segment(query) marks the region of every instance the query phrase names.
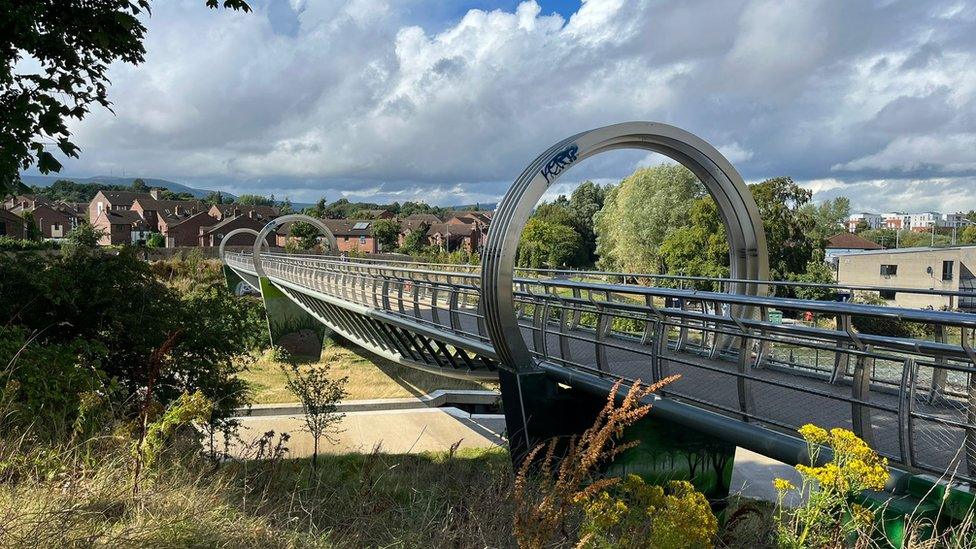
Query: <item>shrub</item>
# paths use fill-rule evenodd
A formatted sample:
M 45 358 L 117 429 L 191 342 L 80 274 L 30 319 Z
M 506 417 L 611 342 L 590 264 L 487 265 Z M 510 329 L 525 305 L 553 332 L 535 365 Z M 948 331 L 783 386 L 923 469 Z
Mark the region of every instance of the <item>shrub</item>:
M 706 498 L 688 481 L 671 481 L 666 486 L 648 485 L 638 475 L 629 475 L 626 479 L 607 489 L 583 499 L 584 519 L 581 529 L 581 540 L 577 547 L 608 549 L 635 549 L 647 547 L 677 549 L 710 547 L 718 529 L 718 522 Z
M 0 236 L 0 252 L 9 251 L 26 251 L 39 250 L 56 249 L 60 246 L 52 241 L 35 240 L 25 239 L 17 239 L 6 236 Z
M 774 484 L 778 494 L 778 509 L 776 517 L 779 546 L 790 548 L 815 547 L 834 547 L 852 535 L 869 536 L 874 516 L 870 510 L 851 501 L 863 490 L 883 490 L 888 479 L 887 460 L 878 456 L 865 442 L 846 429 L 834 428 L 829 431 L 808 423 L 798 431 L 807 443 L 810 464 L 795 467 L 804 480 L 799 488 L 784 479 L 775 479 Z M 785 509 L 783 503 L 786 495 L 795 491 L 806 498 L 806 503 L 791 513 Z M 834 450 L 831 461 L 821 466 L 815 465 L 821 446 Z
M 305 429 L 313 438 L 312 470 L 316 468 L 320 441 L 323 437 L 334 442 L 331 436 L 344 415 L 337 412 L 339 402 L 347 395 L 345 388 L 348 378 L 333 379 L 330 375 L 331 364 L 337 359 L 333 354 L 325 364 L 302 367 L 294 363 L 288 366 L 280 365 L 285 374 L 287 387 L 300 401 L 303 408 L 305 423 Z
M 117 390 L 109 395 L 120 405 L 118 412 L 133 416 L 132 397 L 146 385 L 148 359 L 170 334 L 182 329 L 182 335 L 165 359 L 154 393 L 164 407 L 185 392 L 200 391 L 215 404 L 214 422 L 222 426 L 232 410 L 246 403 L 246 384 L 235 375 L 247 365 L 250 350 L 266 330 L 257 321 L 256 305 L 233 295 L 222 285 L 200 285 L 183 294 L 157 280 L 147 263 L 138 259 L 130 247 L 113 254 L 93 250 L 54 257 L 31 254 L 16 257 L 0 256 L 0 325 L 20 325 L 25 333 L 38 334 L 29 347 L 70 349 L 75 361 L 71 363 L 66 355 L 57 362 L 87 372 L 94 380 L 93 370 L 117 381 Z
M 522 462 L 516 477 L 514 495 L 516 505 L 515 536 L 521 548 L 542 548 L 567 535 L 567 519 L 579 510 L 579 503 L 617 484 L 620 478 L 598 478 L 599 468 L 606 465 L 622 452 L 633 447 L 637 443 L 618 443 L 623 430 L 643 418 L 650 410 L 650 404 L 643 404 L 640 400 L 678 378 L 674 375 L 650 386 L 642 386 L 639 381 L 635 382 L 619 406 L 615 402 L 622 382 L 618 381 L 608 395 L 606 403 L 591 426 L 582 435 L 569 439 L 567 452 L 557 464 L 556 453 L 560 440 L 555 438 L 532 449 Z

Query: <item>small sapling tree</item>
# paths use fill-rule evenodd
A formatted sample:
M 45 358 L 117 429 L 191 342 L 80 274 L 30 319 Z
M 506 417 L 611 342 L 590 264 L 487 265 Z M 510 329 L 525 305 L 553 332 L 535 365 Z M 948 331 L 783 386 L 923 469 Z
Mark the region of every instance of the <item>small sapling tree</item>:
M 288 389 L 299 399 L 303 407 L 305 423 L 304 429 L 312 435 L 313 443 L 312 470 L 316 468 L 320 442 L 323 437 L 333 443 L 337 441 L 330 436 L 338 433 L 337 424 L 345 415 L 337 412 L 339 402 L 348 395 L 345 389 L 348 377 L 334 378 L 329 375 L 335 357 L 330 357 L 325 363 L 304 366 L 294 363 L 280 365 L 286 376 Z

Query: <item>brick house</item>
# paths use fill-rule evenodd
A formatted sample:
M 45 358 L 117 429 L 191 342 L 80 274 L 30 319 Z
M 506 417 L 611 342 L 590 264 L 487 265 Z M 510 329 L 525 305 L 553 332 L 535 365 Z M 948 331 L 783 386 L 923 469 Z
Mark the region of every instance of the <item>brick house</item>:
M 200 229 L 203 227 L 213 227 L 217 222 L 207 211 L 202 211 L 171 224 L 167 224 L 165 234 L 166 247 L 200 246 Z
M 41 205 L 49 205 L 52 201 L 43 196 L 37 195 L 17 195 L 6 198 L 3 203 L 3 209 L 14 211 L 19 214 L 18 210 L 31 210 Z
M 152 232 L 146 223 L 138 213 L 127 209 L 103 209 L 92 222 L 93 227 L 104 232 L 98 243 L 102 245 L 138 244 L 144 242 Z
M 121 212 L 130 210 L 137 199 L 149 200 L 153 197 L 148 193 L 125 191 L 99 191 L 89 204 L 88 213 L 88 218 L 93 227 L 105 233 L 102 243 L 109 244 L 117 244 L 121 243 L 123 231 L 118 227 L 113 228 L 111 225 L 112 221 L 117 221 L 116 225 L 124 225 L 132 216 L 121 216 L 101 215 L 107 212 Z M 140 215 L 136 214 L 137 218 L 142 219 Z M 147 228 L 143 222 L 143 227 Z
M 475 252 L 480 249 L 481 239 L 481 233 L 476 224 L 470 223 L 440 223 L 430 225 L 427 232 L 428 241 L 430 245 L 437 246 L 451 252 L 463 249 L 471 253 Z
M 370 254 L 379 252 L 378 244 L 372 234 L 372 220 L 339 220 L 325 219 L 325 223 L 336 238 L 339 252 L 356 252 Z
M 280 213 L 278 208 L 271 206 L 265 206 L 261 205 L 257 206 L 234 204 L 222 204 L 210 206 L 209 214 L 217 220 L 221 221 L 228 217 L 249 216 L 259 221 L 272 219 L 278 217 Z
M 27 235 L 26 223 L 24 219 L 17 215 L 5 209 L 0 209 L 0 236 L 5 236 L 17 239 L 24 239 Z
M 65 237 L 72 228 L 73 224 L 78 223 L 71 220 L 74 216 L 56 207 L 57 205 L 41 204 L 30 210 L 34 221 L 42 238 L 47 239 L 59 239 Z
M 132 203 L 132 210 L 138 212 L 152 230 L 167 236 L 170 227 L 179 224 L 193 216 L 199 213 L 205 213 L 209 210 L 202 202 L 193 200 L 161 200 L 153 197 L 148 199 L 138 198 Z

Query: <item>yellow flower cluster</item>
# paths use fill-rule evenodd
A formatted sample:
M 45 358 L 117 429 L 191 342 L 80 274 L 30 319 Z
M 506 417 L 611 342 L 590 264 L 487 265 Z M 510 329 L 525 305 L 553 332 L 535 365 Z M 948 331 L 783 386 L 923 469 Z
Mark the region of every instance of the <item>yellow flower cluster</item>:
M 781 493 L 789 491 L 796 489 L 796 487 L 788 480 L 780 478 L 776 478 L 773 482 L 774 487 L 777 491 Z
M 583 537 L 579 547 L 624 549 L 650 547 L 689 548 L 710 547 L 717 530 L 718 524 L 706 498 L 687 481 L 672 481 L 663 486 L 647 484 L 640 476 L 630 475 L 607 490 L 576 500 L 582 504 L 585 517 L 581 530 Z
M 811 424 L 804 424 L 798 431 L 801 435 L 808 443 L 817 444 L 825 444 L 829 438 L 826 430 L 818 426 Z
M 833 490 L 840 493 L 858 492 L 866 489 L 879 490 L 883 489 L 888 479 L 887 460 L 882 458 L 861 439 L 848 429 L 834 428 L 829 431 L 811 424 L 800 427 L 799 432 L 808 443 L 828 446 L 834 450 L 833 461 L 819 467 L 799 465 L 795 468 L 806 478 L 816 480 L 822 490 Z
M 851 508 L 851 515 L 854 521 L 860 525 L 864 526 L 868 526 L 872 524 L 874 519 L 874 513 L 869 509 L 859 504 L 853 504 Z

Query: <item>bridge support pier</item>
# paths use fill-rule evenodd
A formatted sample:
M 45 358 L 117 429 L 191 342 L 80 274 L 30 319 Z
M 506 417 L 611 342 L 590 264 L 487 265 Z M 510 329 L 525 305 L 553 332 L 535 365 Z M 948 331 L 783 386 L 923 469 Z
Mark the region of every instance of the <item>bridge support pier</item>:
M 327 328 L 270 282 L 267 277 L 259 277 L 262 298 L 265 306 L 270 337 L 272 345 L 282 347 L 295 357 L 316 359 L 320 357 Z
M 613 476 L 636 474 L 653 483 L 664 483 L 671 480 L 689 480 L 713 502 L 728 497 L 736 446 L 708 436 L 665 419 L 649 416 L 626 430 L 623 437 L 625 442 L 639 441 L 639 445 L 619 455 L 605 472 Z M 499 375 L 511 454 L 516 469 L 531 449 L 553 437 L 566 437 L 580 434 L 590 427 L 605 403 L 606 397 L 558 383 L 542 372 L 512 372 L 500 368 Z

